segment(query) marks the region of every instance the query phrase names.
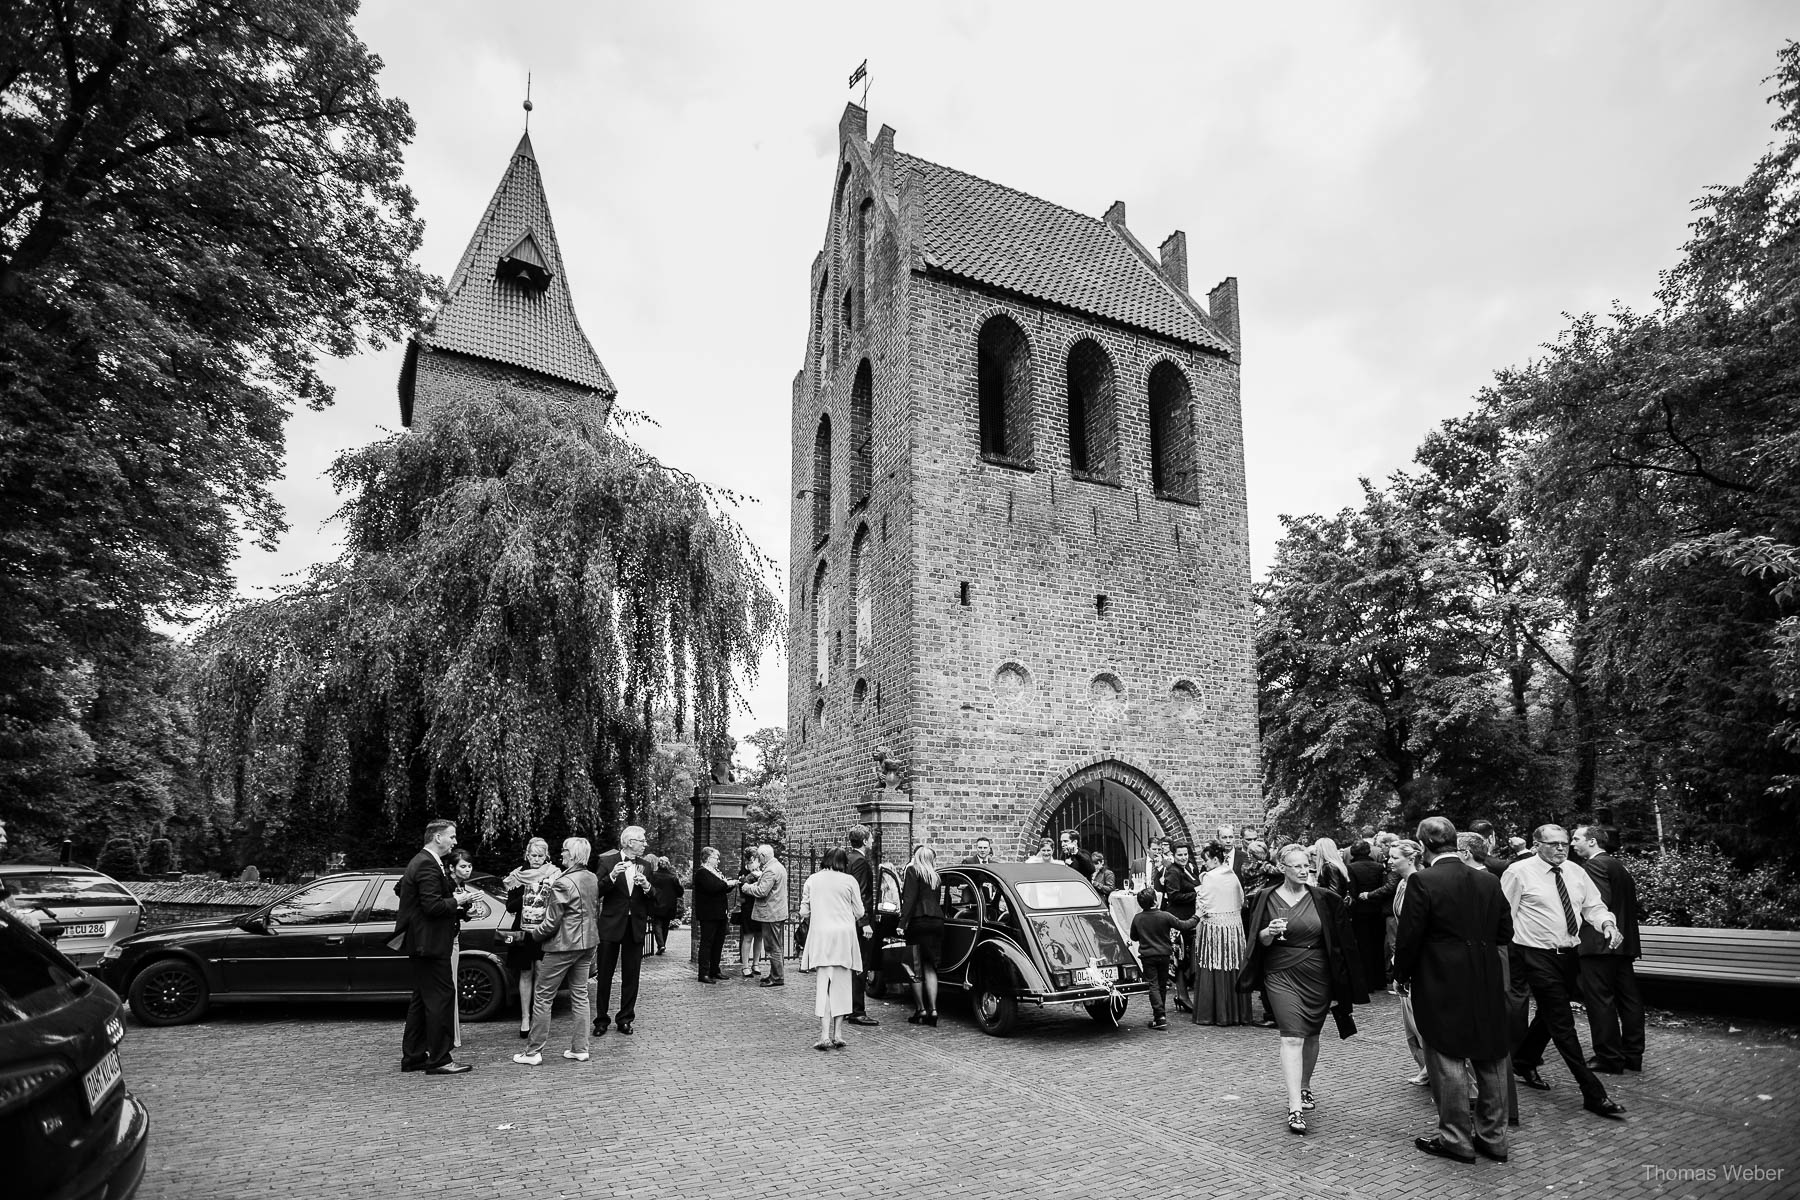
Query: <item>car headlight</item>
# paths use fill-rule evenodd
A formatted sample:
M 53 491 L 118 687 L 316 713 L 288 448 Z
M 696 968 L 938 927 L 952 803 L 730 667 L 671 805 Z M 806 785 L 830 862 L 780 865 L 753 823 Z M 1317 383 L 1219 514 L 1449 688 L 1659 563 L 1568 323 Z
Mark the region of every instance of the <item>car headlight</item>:
M 121 945 L 115 943 L 107 948 L 101 957 L 102 961 L 109 961 L 119 959 L 123 953 Z

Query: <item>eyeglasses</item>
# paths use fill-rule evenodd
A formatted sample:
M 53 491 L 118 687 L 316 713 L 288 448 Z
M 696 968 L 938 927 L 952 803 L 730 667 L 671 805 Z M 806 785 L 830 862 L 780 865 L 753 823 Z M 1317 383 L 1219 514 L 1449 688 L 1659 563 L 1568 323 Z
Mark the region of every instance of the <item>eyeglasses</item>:
M 1566 841 L 1540 840 L 1538 844 L 1546 847 L 1567 849 L 1571 843 Z

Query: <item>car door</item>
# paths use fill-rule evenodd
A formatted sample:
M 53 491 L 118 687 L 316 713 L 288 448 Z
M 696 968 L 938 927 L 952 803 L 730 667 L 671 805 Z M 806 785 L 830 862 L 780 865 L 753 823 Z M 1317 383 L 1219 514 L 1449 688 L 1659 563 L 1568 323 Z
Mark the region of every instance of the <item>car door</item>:
M 349 940 L 355 916 L 372 881 L 368 875 L 335 876 L 302 887 L 262 912 L 262 931 L 244 929 L 231 938 L 221 968 L 226 991 L 239 994 L 308 995 L 344 995 L 349 985 Z
M 398 912 L 398 886 L 402 876 L 396 873 L 379 877 L 363 912 L 359 915 L 350 939 L 350 975 L 349 990 L 358 994 L 409 994 L 412 986 L 408 956 L 387 946 L 394 935 Z
M 940 899 L 944 923 L 942 945 L 938 971 L 940 979 L 958 986 L 966 986 L 966 968 L 978 934 L 981 921 L 981 900 L 977 886 L 963 872 L 947 871 L 940 876 Z

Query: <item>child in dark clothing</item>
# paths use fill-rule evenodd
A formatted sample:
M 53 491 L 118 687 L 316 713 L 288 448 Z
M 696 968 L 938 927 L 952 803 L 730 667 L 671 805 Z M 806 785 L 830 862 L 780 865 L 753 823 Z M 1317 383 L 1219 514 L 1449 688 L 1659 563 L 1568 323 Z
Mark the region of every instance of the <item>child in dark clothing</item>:
M 1153 1013 L 1149 1028 L 1166 1031 L 1165 1000 L 1172 952 L 1171 931 L 1193 932 L 1198 926 L 1199 915 L 1182 920 L 1167 910 L 1158 909 L 1156 892 L 1147 886 L 1136 894 L 1141 911 L 1134 917 L 1129 934 L 1130 940 L 1135 943 L 1146 981 L 1150 984 L 1150 997 Z

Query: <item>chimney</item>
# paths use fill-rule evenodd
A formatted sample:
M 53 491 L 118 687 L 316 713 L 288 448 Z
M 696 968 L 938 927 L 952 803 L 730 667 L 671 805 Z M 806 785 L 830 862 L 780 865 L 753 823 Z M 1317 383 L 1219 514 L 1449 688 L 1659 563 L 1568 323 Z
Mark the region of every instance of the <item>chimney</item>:
M 1208 292 L 1207 302 L 1210 314 L 1214 321 L 1231 341 L 1234 350 L 1241 353 L 1238 284 L 1236 277 L 1228 277 Z
M 1114 201 L 1103 216 L 1103 222 L 1108 226 L 1118 231 L 1124 231 L 1126 226 L 1126 209 L 1123 201 Z
M 1176 230 L 1158 247 L 1162 271 L 1168 279 L 1184 292 L 1188 290 L 1188 270 L 1187 243 L 1184 231 Z
M 867 140 L 866 124 L 867 120 L 867 111 L 854 103 L 847 103 L 839 124 L 840 143 L 853 136 L 859 145 L 865 144 Z

